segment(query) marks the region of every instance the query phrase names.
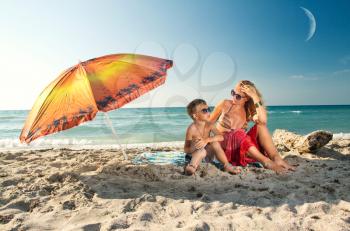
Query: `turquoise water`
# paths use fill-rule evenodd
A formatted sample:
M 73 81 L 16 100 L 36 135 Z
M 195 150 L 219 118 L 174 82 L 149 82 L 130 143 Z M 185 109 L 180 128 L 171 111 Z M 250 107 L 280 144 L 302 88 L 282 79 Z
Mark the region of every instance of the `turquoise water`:
M 177 107 L 173 108 L 123 108 L 108 113 L 111 122 L 118 135 L 117 138 L 122 143 L 152 143 L 157 142 L 180 141 L 184 139 L 186 127 L 191 121 L 186 112 L 186 108 L 182 107 Z M 339 105 L 335 106 L 268 106 L 268 127 L 272 133 L 276 128 L 285 129 L 302 134 L 306 134 L 312 131 L 320 129 L 331 131 L 339 136 L 349 136 L 350 132 L 350 105 Z M 98 113 L 96 119 L 71 129 L 36 140 L 30 145 L 37 146 L 72 145 L 84 146 L 82 145 L 103 145 L 116 144 L 116 138 L 113 134 L 111 129 L 107 124 L 103 113 Z M 18 138 L 22 128 L 28 112 L 27 110 L 4 110 L 0 112 L 0 148 L 24 146 L 19 143 Z

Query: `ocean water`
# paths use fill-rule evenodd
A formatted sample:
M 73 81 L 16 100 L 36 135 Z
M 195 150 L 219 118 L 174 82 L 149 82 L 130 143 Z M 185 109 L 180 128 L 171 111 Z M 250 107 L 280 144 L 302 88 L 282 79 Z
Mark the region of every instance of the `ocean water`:
M 95 120 L 84 123 L 77 127 L 54 134 L 35 140 L 29 145 L 21 144 L 18 139 L 29 110 L 4 110 L 0 111 L 0 148 L 21 148 L 44 147 L 57 147 L 70 146 L 81 147 L 94 145 L 95 146 L 105 146 L 119 144 L 150 143 L 180 141 L 184 140 L 186 127 L 191 123 L 191 119 L 186 115 L 186 108 L 182 107 L 171 107 L 166 108 L 122 108 L 114 111 L 108 112 L 108 118 L 102 113 L 98 113 Z M 331 131 L 337 136 L 350 137 L 350 105 L 333 105 L 331 106 L 268 106 L 268 127 L 271 132 L 278 128 L 292 131 L 301 134 L 305 134 L 319 129 Z

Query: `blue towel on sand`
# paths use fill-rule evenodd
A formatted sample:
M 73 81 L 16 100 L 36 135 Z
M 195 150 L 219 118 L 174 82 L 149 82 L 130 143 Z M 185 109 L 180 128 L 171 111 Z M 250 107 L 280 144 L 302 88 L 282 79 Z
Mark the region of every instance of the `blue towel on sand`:
M 145 152 L 140 154 L 135 158 L 133 159 L 133 163 L 136 164 L 172 164 L 180 166 L 184 165 L 190 162 L 192 157 L 190 155 L 183 152 L 175 151 L 160 151 L 158 152 Z M 214 157 L 214 159 L 211 163 L 215 165 L 218 169 L 223 169 L 223 165 L 217 160 Z M 261 163 L 257 162 L 253 162 L 255 163 L 250 163 L 248 166 L 256 167 L 261 168 L 263 167 Z M 209 163 L 204 159 L 203 159 L 202 163 Z

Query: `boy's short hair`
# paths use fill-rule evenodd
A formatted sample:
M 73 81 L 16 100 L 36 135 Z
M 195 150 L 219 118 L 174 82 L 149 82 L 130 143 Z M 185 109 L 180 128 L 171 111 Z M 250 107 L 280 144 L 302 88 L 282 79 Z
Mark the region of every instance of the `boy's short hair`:
M 201 99 L 195 99 L 191 101 L 187 106 L 187 112 L 189 116 L 193 119 L 194 119 L 192 115 L 193 115 L 195 107 L 198 105 L 203 104 L 207 104 L 205 100 Z

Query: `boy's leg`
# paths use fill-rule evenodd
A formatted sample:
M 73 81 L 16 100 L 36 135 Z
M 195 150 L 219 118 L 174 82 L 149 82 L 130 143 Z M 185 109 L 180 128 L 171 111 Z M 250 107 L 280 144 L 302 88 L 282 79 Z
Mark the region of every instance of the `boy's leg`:
M 215 156 L 218 161 L 224 165 L 228 163 L 228 161 L 224 151 L 223 150 L 219 142 L 210 142 L 212 143 L 208 144 L 208 152 L 210 152 L 212 156 Z
M 191 155 L 192 157 L 190 162 L 185 168 L 185 172 L 190 175 L 194 174 L 203 158 L 207 155 L 207 151 L 203 148 L 198 150 L 197 150 L 192 153 Z
M 281 173 L 286 171 L 286 169 L 281 166 L 278 165 L 273 161 L 260 152 L 255 146 L 251 146 L 248 150 L 247 155 L 252 158 L 262 163 L 265 168 L 270 169 L 276 172 L 277 173 Z
M 238 168 L 233 167 L 228 161 L 226 155 L 219 142 L 211 142 L 208 146 L 208 148 L 212 154 L 213 155 L 215 155 L 216 159 L 221 163 L 223 164 L 224 168 L 224 170 L 234 174 L 236 174 L 240 172 L 240 169 Z
M 204 148 L 206 151 L 206 156 L 205 158 L 206 162 L 210 163 L 211 162 L 213 161 L 215 156 L 215 152 L 211 144 L 209 142 Z

